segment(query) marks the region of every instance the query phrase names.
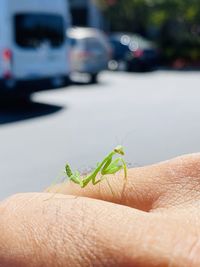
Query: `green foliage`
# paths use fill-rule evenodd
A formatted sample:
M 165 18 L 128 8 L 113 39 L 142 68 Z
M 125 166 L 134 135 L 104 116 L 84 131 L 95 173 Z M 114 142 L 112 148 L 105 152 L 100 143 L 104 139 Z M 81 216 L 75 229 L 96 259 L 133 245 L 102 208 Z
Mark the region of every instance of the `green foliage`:
M 102 9 L 107 19 L 109 31 L 118 31 L 137 32 L 153 39 L 159 43 L 165 52 L 166 58 L 170 54 L 170 58 L 182 57 L 194 60 L 194 59 L 200 59 L 200 52 L 197 51 L 200 43 L 200 0 L 96 0 Z

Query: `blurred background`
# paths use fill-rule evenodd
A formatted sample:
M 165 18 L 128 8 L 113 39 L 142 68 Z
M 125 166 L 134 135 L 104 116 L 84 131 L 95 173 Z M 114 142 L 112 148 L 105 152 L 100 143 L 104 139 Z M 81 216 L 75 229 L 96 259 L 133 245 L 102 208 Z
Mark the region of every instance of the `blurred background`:
M 62 177 L 62 171 L 67 160 L 73 168 L 85 173 L 95 166 L 109 151 L 119 144 L 124 146 L 126 153 L 126 160 L 130 166 L 137 167 L 168 159 L 182 154 L 200 151 L 200 128 L 199 124 L 200 108 L 199 74 L 200 64 L 200 5 L 198 0 L 65 0 L 50 1 L 43 0 L 43 6 L 39 0 L 1 0 L 0 7 L 0 160 L 1 181 L 0 199 L 19 192 L 42 191 L 58 177 Z

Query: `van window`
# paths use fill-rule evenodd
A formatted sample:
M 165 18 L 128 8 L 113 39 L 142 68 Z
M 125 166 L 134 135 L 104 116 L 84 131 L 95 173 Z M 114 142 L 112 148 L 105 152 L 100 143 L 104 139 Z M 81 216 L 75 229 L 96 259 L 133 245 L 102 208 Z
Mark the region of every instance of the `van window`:
M 70 43 L 71 47 L 75 47 L 77 45 L 78 41 L 74 38 L 69 38 Z
M 36 48 L 46 43 L 53 47 L 57 47 L 62 45 L 65 39 L 64 26 L 64 21 L 62 17 L 58 15 L 36 14 L 27 13 L 25 14 L 19 14 L 14 17 L 15 37 L 16 42 L 19 46 L 23 47 L 32 48 Z

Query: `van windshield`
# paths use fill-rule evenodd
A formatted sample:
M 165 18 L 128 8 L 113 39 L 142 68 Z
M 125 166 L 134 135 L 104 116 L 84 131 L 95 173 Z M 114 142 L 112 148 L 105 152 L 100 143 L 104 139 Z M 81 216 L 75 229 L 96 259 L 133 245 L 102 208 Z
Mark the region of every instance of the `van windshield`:
M 15 37 L 16 42 L 20 47 L 36 48 L 41 46 L 44 44 L 48 44 L 49 46 L 56 47 L 61 46 L 63 43 L 65 38 L 64 31 L 64 21 L 62 16 L 57 15 L 41 14 L 35 14 L 27 13 L 25 14 L 19 14 L 14 17 Z

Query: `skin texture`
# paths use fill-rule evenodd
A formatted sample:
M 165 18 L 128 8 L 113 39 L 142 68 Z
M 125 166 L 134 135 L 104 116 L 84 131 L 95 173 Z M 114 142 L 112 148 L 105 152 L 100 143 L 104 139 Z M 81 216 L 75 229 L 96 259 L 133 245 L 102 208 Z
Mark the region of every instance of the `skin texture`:
M 128 170 L 128 182 L 124 183 L 124 173 L 109 177 L 113 193 L 105 180 L 97 186 L 92 185 L 82 189 L 74 183 L 66 183 L 61 186 L 50 188 L 50 192 L 57 192 L 59 188 L 59 193 L 32 193 L 15 195 L 0 203 L 0 267 L 38 267 L 48 266 L 69 267 L 104 266 L 112 267 L 116 266 L 139 267 L 200 267 L 200 154 L 193 154 L 176 158 L 172 160 L 150 166 Z

